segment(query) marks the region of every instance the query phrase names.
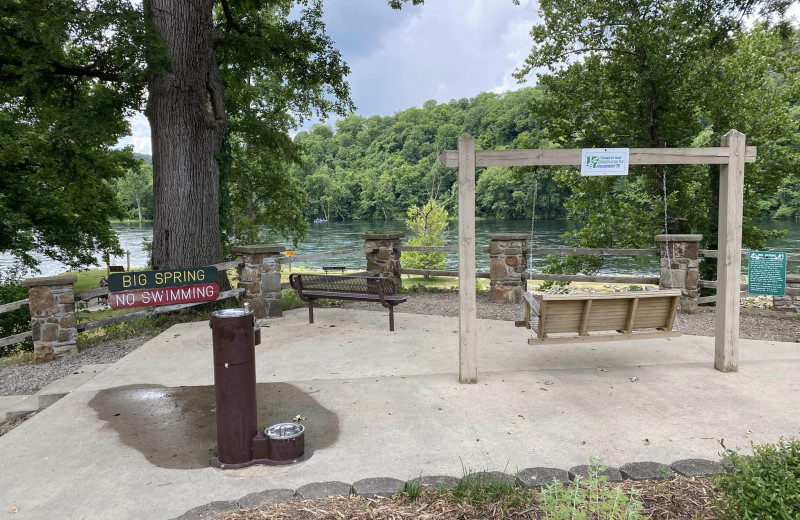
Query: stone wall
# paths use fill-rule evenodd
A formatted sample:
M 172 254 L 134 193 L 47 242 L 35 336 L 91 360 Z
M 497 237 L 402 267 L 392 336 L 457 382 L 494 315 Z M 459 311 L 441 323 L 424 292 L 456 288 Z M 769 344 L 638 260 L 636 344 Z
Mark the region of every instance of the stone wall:
M 672 235 L 658 235 L 654 238 L 660 247 L 660 289 L 680 289 L 682 293 L 680 304 L 680 313 L 696 313 L 698 308 L 699 282 L 699 244 L 702 239 L 702 235 L 696 234 L 676 234 Z
M 239 278 L 238 287 L 246 289 L 242 298 L 242 303 L 248 303 L 256 319 L 282 316 L 281 271 L 280 257 L 285 250 L 284 246 L 269 244 L 262 245 L 234 246 L 233 250 L 243 265 L 238 268 L 238 274 Z
M 401 267 L 401 251 L 398 249 L 401 245 L 401 240 L 404 236 L 404 233 L 369 233 L 361 235 L 364 242 L 364 248 L 370 248 L 374 250 L 366 253 L 367 271 L 383 277 L 392 277 L 397 287 L 402 286 L 402 281 L 398 271 Z
M 794 313 L 800 313 L 800 296 L 773 296 L 773 304 L 774 310 L 778 311 Z M 786 281 L 786 288 L 800 288 L 800 276 L 787 274 Z
M 522 299 L 522 294 L 527 288 L 527 279 L 523 277 L 527 267 L 527 261 L 525 253 L 528 243 L 528 235 L 519 233 L 498 233 L 489 235 L 490 243 L 490 287 L 492 301 L 499 303 L 520 303 Z
M 77 341 L 77 317 L 75 312 L 74 289 L 74 284 L 77 280 L 77 276 L 57 276 L 53 277 L 33 278 L 24 280 L 23 284 L 29 287 L 29 306 L 31 317 L 31 324 L 32 340 L 34 344 L 34 363 L 43 363 L 66 354 L 73 354 L 78 352 Z

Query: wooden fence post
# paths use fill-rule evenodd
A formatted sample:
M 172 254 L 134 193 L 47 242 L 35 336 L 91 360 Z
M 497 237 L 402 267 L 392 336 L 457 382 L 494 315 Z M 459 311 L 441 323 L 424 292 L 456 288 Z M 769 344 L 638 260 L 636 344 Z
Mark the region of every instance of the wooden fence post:
M 458 140 L 458 226 L 459 262 L 459 382 L 464 383 L 477 383 L 477 349 L 476 316 L 475 217 L 475 138 L 465 132 Z
M 716 327 L 715 336 L 715 368 L 723 372 L 738 372 L 739 330 L 739 298 L 741 262 L 744 175 L 746 135 L 732 129 L 721 138 L 721 145 L 729 147 L 729 159 L 727 163 L 720 166 L 718 245 Z

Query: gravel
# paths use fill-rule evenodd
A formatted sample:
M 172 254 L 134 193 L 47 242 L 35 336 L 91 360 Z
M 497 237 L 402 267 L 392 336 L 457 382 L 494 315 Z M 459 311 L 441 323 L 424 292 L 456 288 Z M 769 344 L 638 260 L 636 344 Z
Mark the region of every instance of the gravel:
M 83 365 L 96 364 L 107 364 L 115 362 L 134 350 L 153 337 L 152 335 L 142 335 L 130 339 L 109 341 L 82 350 L 76 355 L 68 355 L 57 359 L 51 362 L 37 365 L 31 364 L 17 365 L 0 368 L 0 395 L 31 395 L 49 384 L 70 374 Z
M 756 339 L 789 342 L 800 342 L 800 315 L 781 312 L 742 308 L 740 315 L 740 337 L 744 339 Z M 453 291 L 419 292 L 409 294 L 408 301 L 396 307 L 395 312 L 400 313 L 427 314 L 445 316 L 458 316 L 458 293 Z M 712 307 L 701 307 L 697 314 L 678 314 L 676 329 L 687 335 L 715 336 L 716 309 Z M 488 293 L 477 293 L 477 318 L 510 321 L 524 320 L 524 305 L 500 304 L 492 302 Z M 331 301 L 326 305 L 331 307 L 354 308 L 376 311 L 377 305 L 369 302 Z

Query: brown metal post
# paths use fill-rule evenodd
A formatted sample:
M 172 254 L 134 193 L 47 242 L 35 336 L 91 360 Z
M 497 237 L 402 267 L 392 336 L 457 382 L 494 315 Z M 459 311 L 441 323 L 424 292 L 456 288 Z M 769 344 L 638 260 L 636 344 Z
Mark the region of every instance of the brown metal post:
M 251 311 L 243 309 L 228 309 L 212 312 L 211 321 L 213 347 L 218 454 L 216 460 L 212 460 L 212 464 L 227 465 L 246 464 L 253 460 L 253 439 L 257 432 L 255 351 L 254 315 Z

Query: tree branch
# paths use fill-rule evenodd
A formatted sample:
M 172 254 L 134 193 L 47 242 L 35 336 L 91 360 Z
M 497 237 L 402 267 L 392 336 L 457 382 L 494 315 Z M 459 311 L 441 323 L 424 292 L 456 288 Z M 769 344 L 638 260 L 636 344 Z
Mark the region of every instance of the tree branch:
M 221 0 L 221 4 L 223 9 L 226 21 L 226 25 L 230 28 L 241 34 L 243 33 L 242 29 L 234 19 L 232 14 L 227 0 Z

